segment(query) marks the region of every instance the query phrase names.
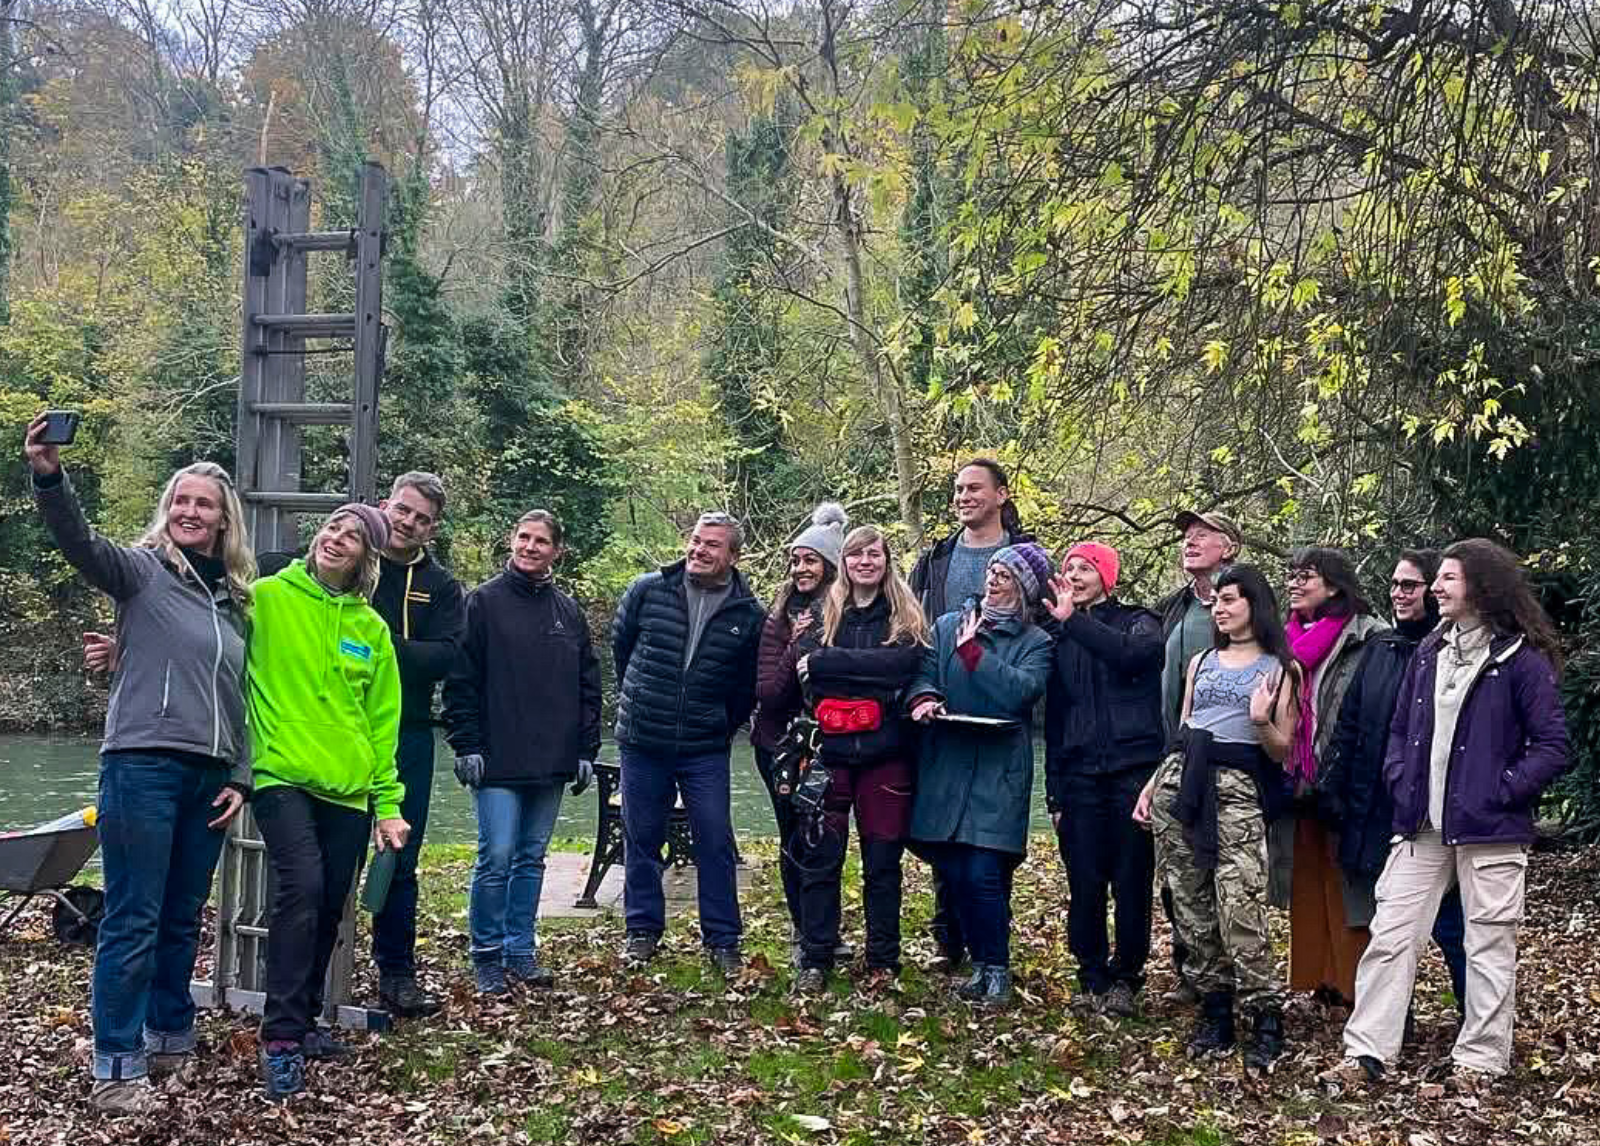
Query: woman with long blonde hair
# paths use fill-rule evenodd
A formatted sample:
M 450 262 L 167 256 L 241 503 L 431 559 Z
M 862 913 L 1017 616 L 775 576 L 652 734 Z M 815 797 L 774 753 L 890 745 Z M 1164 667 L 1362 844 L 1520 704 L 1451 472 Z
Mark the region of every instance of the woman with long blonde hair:
M 41 416 L 28 427 L 25 449 L 36 500 L 48 530 L 68 562 L 115 603 L 120 661 L 112 678 L 100 764 L 97 816 L 107 908 L 98 933 L 91 1002 L 94 1038 L 92 1106 L 110 1112 L 148 1112 L 162 1105 L 147 1081 L 149 1073 L 181 1068 L 195 1054 L 194 1007 L 189 988 L 199 940 L 200 918 L 228 825 L 251 790 L 244 703 L 245 633 L 255 563 L 247 542 L 239 499 L 225 469 L 203 461 L 176 471 L 164 487 L 148 530 L 135 546 L 120 546 L 95 533 L 85 518 L 55 446 L 42 442 L 47 421 Z
M 919 666 L 929 638 L 927 622 L 914 594 L 900 573 L 887 538 L 873 526 L 863 526 L 851 531 L 842 544 L 842 574 L 829 589 L 823 612 L 821 647 L 801 659 L 797 668 L 810 693 L 822 734 L 820 760 L 830 773 L 821 822 L 796 835 L 801 888 L 800 900 L 802 959 L 795 987 L 804 994 L 822 991 L 839 945 L 841 883 L 850 814 L 854 809 L 862 854 L 867 970 L 876 979 L 894 978 L 900 967 L 901 864 L 910 817 L 914 773 L 913 740 L 905 720 L 902 693 Z

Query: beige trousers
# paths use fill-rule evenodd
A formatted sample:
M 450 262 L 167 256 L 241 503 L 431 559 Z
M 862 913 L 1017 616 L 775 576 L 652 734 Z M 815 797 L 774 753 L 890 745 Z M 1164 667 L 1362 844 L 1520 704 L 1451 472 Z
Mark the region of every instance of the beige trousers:
M 1466 985 L 1465 1018 L 1452 1052 L 1452 1061 L 1458 1066 L 1499 1075 L 1509 1070 L 1515 1003 L 1516 937 L 1523 910 L 1527 856 L 1521 844 L 1444 845 L 1438 832 L 1425 832 L 1412 841 L 1396 839 L 1377 887 L 1377 912 L 1371 924 L 1371 940 L 1357 970 L 1355 1008 L 1344 1031 L 1345 1051 L 1349 1057 L 1366 1056 L 1391 1064 L 1400 1048 L 1419 958 L 1429 937 L 1441 900 L 1452 884 L 1460 883 L 1465 917 Z

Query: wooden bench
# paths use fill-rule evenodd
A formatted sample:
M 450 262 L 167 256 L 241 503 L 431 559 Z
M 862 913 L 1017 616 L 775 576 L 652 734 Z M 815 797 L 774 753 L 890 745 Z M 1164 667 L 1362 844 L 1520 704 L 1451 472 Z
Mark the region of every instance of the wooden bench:
M 624 861 L 625 846 L 619 764 L 598 761 L 595 766 L 595 784 L 598 802 L 597 827 L 589 874 L 582 893 L 574 903 L 577 908 L 597 909 L 599 905 L 595 896 L 610 868 Z M 687 811 L 678 795 L 669 820 L 664 864 L 669 867 L 688 867 L 694 864 L 693 836 Z

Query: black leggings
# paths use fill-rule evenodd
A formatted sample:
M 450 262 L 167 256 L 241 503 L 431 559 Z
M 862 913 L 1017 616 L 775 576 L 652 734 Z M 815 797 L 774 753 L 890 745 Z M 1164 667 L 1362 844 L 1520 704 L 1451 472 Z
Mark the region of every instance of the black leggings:
M 260 1037 L 264 1043 L 285 1042 L 300 1043 L 314 1027 L 324 981 L 346 901 L 366 847 L 369 821 L 367 813 L 320 800 L 299 788 L 275 785 L 255 795 L 252 807 L 267 850 L 275 883 L 267 948 L 266 995 Z
M 800 899 L 801 895 L 801 882 L 798 868 L 794 861 L 796 817 L 789 799 L 778 794 L 775 787 L 775 763 L 773 753 L 756 745 L 754 752 L 758 770 L 769 794 L 779 835 L 779 871 L 785 900 L 793 929 L 797 935 L 801 925 Z

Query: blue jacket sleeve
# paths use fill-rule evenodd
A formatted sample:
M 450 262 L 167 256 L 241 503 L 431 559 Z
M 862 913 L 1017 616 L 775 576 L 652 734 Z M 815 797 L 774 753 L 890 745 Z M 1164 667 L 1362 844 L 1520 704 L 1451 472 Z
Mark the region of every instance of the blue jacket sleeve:
M 1053 666 L 1053 649 L 1049 636 L 1043 631 L 1034 627 L 1020 635 L 1018 639 L 1027 643 L 1016 663 L 1008 663 L 992 651 L 986 651 L 971 674 L 972 684 L 1004 710 L 1016 714 L 1017 719 L 1025 719 L 1045 691 Z
M 904 694 L 908 702 L 923 696 L 933 696 L 942 700 L 945 696 L 941 667 L 952 654 L 954 627 L 941 621 L 935 623 L 931 644 L 923 649 L 919 666 Z
M 1503 775 L 1503 782 L 1513 807 L 1532 805 L 1539 796 L 1570 764 L 1568 731 L 1553 668 L 1543 654 L 1528 649 L 1518 653 L 1512 672 L 1512 693 L 1523 726 L 1524 748 L 1520 755 L 1508 763 Z

